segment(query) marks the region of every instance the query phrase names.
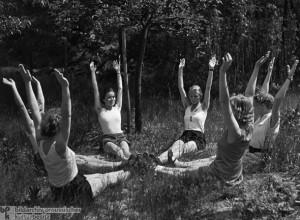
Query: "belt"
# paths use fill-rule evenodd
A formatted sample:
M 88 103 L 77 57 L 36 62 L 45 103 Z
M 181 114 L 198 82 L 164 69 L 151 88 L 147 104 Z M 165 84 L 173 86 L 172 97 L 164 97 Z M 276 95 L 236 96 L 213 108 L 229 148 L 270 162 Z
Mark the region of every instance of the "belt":
M 271 153 L 271 149 L 267 149 L 255 148 L 251 146 L 249 146 L 249 153 L 257 153 L 255 152 L 264 153 Z

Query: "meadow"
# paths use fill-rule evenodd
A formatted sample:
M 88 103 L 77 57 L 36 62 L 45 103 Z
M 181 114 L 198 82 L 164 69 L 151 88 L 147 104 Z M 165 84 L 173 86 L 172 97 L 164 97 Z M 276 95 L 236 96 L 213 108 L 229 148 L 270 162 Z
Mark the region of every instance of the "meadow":
M 276 142 L 276 149 L 272 156 L 270 165 L 258 173 L 244 173 L 244 181 L 240 186 L 230 187 L 224 186 L 217 182 L 194 183 L 176 179 L 171 179 L 150 172 L 143 175 L 134 174 L 127 182 L 106 189 L 95 201 L 91 206 L 81 207 L 83 211 L 79 214 L 52 214 L 52 219 L 297 219 L 300 214 L 298 192 L 300 190 L 299 161 L 300 144 L 299 139 L 299 115 L 296 108 L 299 101 L 299 94 L 295 92 L 289 92 L 282 106 L 281 130 Z M 21 120 L 14 104 L 2 104 L 0 111 L 0 177 L 0 205 L 21 206 L 61 207 L 61 204 L 56 204 L 52 202 L 48 183 L 43 172 L 34 168 L 31 147 L 23 129 Z M 144 99 L 143 104 L 143 132 L 127 134 L 131 144 L 131 152 L 151 152 L 157 155 L 171 146 L 183 131 L 183 124 L 182 120 L 184 112 L 178 98 L 171 94 L 167 98 L 155 97 Z M 92 95 L 84 101 L 84 96 L 91 92 L 81 92 L 72 90 L 72 121 L 72 126 L 69 147 L 77 153 L 86 155 L 99 154 L 98 148 L 102 135 L 98 121 L 92 105 Z M 205 133 L 207 141 L 207 148 L 204 152 L 191 154 L 184 156 L 183 160 L 189 160 L 207 157 L 214 154 L 216 149 L 215 143 L 223 132 L 224 126 L 217 99 L 212 99 L 205 127 Z M 59 104 L 59 100 L 56 100 L 49 94 L 46 99 L 46 109 Z M 123 129 L 126 128 L 126 113 L 124 109 L 123 121 Z M 60 96 L 60 90 L 52 86 L 52 91 Z M 134 121 L 132 121 L 130 130 L 134 131 Z M 108 160 L 112 160 L 105 155 L 101 155 Z M 132 120 L 134 119 L 134 113 L 133 109 Z M 7 96 L 12 94 L 8 92 Z

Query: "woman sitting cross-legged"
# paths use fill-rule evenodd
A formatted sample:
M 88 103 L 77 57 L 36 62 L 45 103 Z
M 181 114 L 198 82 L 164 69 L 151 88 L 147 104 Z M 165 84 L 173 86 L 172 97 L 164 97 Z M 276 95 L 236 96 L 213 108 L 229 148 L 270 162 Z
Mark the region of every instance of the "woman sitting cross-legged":
M 80 203 L 81 205 L 90 203 L 93 199 L 109 185 L 124 181 L 128 179 L 131 172 L 122 170 L 103 174 L 82 175 L 78 173 L 75 154 L 68 146 L 68 142 L 71 128 L 71 101 L 68 82 L 58 70 L 55 70 L 55 74 L 58 81 L 61 86 L 62 92 L 62 96 L 61 109 L 51 109 L 46 112 L 42 119 L 40 130 L 41 136 L 42 138 L 37 147 L 46 169 L 51 187 L 52 194 L 54 195 L 54 201 L 59 201 L 67 205 Z M 27 130 L 34 134 L 35 130 L 32 122 L 18 93 L 15 84 L 12 80 L 8 80 L 4 79 L 3 82 L 11 86 L 14 92 L 15 97 L 21 109 L 25 109 L 26 110 L 22 112 L 27 120 L 25 126 L 29 128 Z
M 209 73 L 206 84 L 206 88 L 204 98 L 202 102 L 203 95 L 200 86 L 196 85 L 191 86 L 187 96 L 184 90 L 183 75 L 183 69 L 185 65 L 185 59 L 181 59 L 180 61 L 178 73 L 178 87 L 180 92 L 181 98 L 182 103 L 185 109 L 184 122 L 185 131 L 182 134 L 177 141 L 175 141 L 169 150 L 164 152 L 157 158 L 159 163 L 163 164 L 168 162 L 168 155 L 171 151 L 175 157 L 178 158 L 182 155 L 186 153 L 193 152 L 204 150 L 206 146 L 206 142 L 204 132 L 204 126 L 207 115 L 207 113 L 210 103 L 210 93 L 212 82 L 213 76 L 213 72 L 216 62 L 215 56 L 213 56 L 209 62 Z
M 113 67 L 117 73 L 117 79 L 118 87 L 117 98 L 115 92 L 112 88 L 108 88 L 99 95 L 97 80 L 96 79 L 96 67 L 92 61 L 90 64 L 91 75 L 94 94 L 95 110 L 97 114 L 98 118 L 103 134 L 102 144 L 104 152 L 111 153 L 121 160 L 127 160 L 131 154 L 129 148 L 129 142 L 126 138 L 121 128 L 121 119 L 122 97 L 123 91 L 121 74 L 120 71 L 120 64 L 117 60 L 113 62 Z
M 219 84 L 219 99 L 221 107 L 221 111 L 225 122 L 226 128 L 222 137 L 217 143 L 217 151 L 216 158 L 207 166 L 188 168 L 173 168 L 156 165 L 155 172 L 172 176 L 178 176 L 182 178 L 186 178 L 203 181 L 207 179 L 217 179 L 226 184 L 233 185 L 239 184 L 243 180 L 242 169 L 242 160 L 244 153 L 248 147 L 252 136 L 254 115 L 253 110 L 253 97 L 248 94 L 229 97 L 229 93 L 227 85 L 226 72 L 229 68 L 232 62 L 231 54 L 227 53 L 223 59 L 223 63 L 220 69 Z

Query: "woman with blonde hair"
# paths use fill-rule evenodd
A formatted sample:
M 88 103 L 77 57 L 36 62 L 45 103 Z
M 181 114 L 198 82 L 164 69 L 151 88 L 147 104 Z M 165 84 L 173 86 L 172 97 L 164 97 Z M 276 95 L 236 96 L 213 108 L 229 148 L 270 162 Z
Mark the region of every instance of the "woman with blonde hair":
M 243 169 L 242 160 L 244 153 L 248 147 L 253 131 L 253 122 L 254 118 L 253 107 L 253 97 L 247 91 L 245 95 L 238 95 L 230 98 L 227 84 L 226 73 L 232 62 L 231 54 L 227 53 L 223 59 L 223 62 L 219 72 L 220 73 L 219 80 L 219 100 L 223 117 L 225 122 L 226 128 L 222 136 L 217 143 L 217 149 L 216 158 L 209 164 L 205 166 L 188 168 L 172 168 L 160 166 L 159 165 L 155 167 L 155 172 L 165 174 L 171 176 L 178 176 L 182 178 L 187 178 L 200 181 L 204 181 L 208 179 L 217 179 L 226 184 L 233 185 L 241 183 L 243 179 L 242 171 Z
M 206 142 L 204 132 L 204 126 L 207 115 L 207 112 L 210 105 L 210 94 L 213 76 L 213 71 L 216 64 L 216 58 L 214 55 L 209 62 L 209 74 L 207 79 L 205 92 L 204 97 L 200 86 L 196 85 L 191 86 L 187 95 L 184 89 L 183 74 L 183 69 L 185 65 L 185 59 L 181 59 L 180 62 L 178 72 L 178 86 L 183 106 L 185 108 L 184 123 L 184 131 L 177 141 L 175 141 L 169 150 L 164 152 L 159 156 L 155 159 L 161 164 L 168 162 L 168 158 L 171 154 L 178 158 L 184 154 L 192 152 L 200 151 L 204 150 L 206 146 Z

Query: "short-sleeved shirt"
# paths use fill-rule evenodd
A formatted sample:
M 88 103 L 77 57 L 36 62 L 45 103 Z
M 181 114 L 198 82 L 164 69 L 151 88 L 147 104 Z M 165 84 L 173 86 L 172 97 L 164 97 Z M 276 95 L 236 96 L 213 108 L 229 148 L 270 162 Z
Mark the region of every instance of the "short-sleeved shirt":
M 254 148 L 260 149 L 265 148 L 270 148 L 274 142 L 279 132 L 280 123 L 280 119 L 279 118 L 275 125 L 272 129 L 270 126 L 271 117 L 272 113 L 270 113 L 266 114 L 257 120 L 254 124 L 253 136 L 250 142 L 250 146 Z
M 203 110 L 201 105 L 196 109 L 193 111 L 191 111 L 191 107 L 192 107 L 191 105 L 187 107 L 185 111 L 184 120 L 185 130 L 191 130 L 202 131 L 200 132 L 204 133 L 204 126 L 207 115 L 207 111 L 205 111 Z
M 227 143 L 227 137 L 228 131 L 226 130 L 223 135 L 221 139 L 217 142 L 218 148 L 217 147 L 216 159 L 212 162 L 210 166 L 215 173 L 217 173 L 220 178 L 225 182 L 231 182 L 235 181 L 241 177 L 242 173 L 242 157 L 249 145 L 250 140 L 252 136 L 252 132 L 253 126 L 249 131 L 241 130 L 242 131 L 241 135 L 238 140 L 233 143 Z
M 121 129 L 121 115 L 120 108 L 116 106 L 113 106 L 111 110 L 107 110 L 107 109 L 103 107 L 100 112 L 98 118 L 103 134 L 113 134 L 120 133 L 124 132 Z

